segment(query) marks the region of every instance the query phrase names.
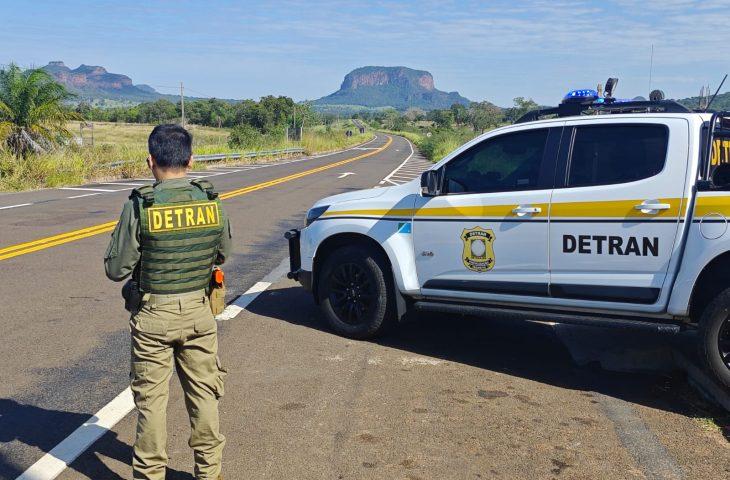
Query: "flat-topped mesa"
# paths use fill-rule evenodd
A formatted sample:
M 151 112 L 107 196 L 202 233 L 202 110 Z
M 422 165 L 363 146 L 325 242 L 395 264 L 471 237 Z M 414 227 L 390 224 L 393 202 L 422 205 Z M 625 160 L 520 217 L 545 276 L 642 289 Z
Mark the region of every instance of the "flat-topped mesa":
M 419 88 L 430 91 L 435 90 L 433 77 L 429 72 L 409 69 L 405 67 L 363 67 L 355 70 L 346 75 L 341 86 L 341 90 L 356 89 L 362 86 L 378 86 L 394 84 L 405 86 L 409 85 L 415 88 Z
M 419 107 L 427 110 L 443 108 L 449 108 L 453 103 L 470 104 L 469 100 L 463 97 L 456 92 L 444 92 L 436 89 L 433 77 L 429 72 L 401 66 L 394 67 L 368 66 L 355 69 L 346 75 L 339 90 L 332 94 L 315 101 L 315 105 L 355 105 L 367 107 L 392 107 L 398 109 L 406 109 L 410 107 Z

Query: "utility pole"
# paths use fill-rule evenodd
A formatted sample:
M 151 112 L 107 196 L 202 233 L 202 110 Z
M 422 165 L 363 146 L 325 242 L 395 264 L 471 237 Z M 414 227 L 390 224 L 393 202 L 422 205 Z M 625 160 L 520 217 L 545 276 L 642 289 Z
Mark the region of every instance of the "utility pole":
M 89 112 L 91 131 L 91 143 L 92 149 L 94 146 L 94 133 L 93 114 L 93 107 Z
M 294 137 L 295 141 L 297 139 L 297 135 L 298 131 L 296 124 L 296 103 L 294 103 L 293 108 L 293 121 Z
M 185 127 L 185 119 L 184 98 L 184 90 L 183 83 L 181 80 L 180 85 L 181 109 L 181 125 L 184 129 Z

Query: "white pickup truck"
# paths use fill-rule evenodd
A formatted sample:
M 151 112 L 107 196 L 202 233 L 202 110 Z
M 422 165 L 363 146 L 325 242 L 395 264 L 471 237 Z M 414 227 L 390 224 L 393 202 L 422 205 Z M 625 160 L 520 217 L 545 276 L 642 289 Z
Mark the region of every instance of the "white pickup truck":
M 532 112 L 516 124 L 491 131 L 467 143 L 424 172 L 421 179 L 398 186 L 350 192 L 322 199 L 308 211 L 305 229 L 288 231 L 291 268 L 289 275 L 313 293 L 333 330 L 351 338 L 371 338 L 412 309 L 487 316 L 497 311 L 528 319 L 673 332 L 695 328 L 702 358 L 719 381 L 730 388 L 730 148 L 730 113 L 697 113 L 669 100 L 651 101 L 579 105 L 568 102 L 554 109 Z

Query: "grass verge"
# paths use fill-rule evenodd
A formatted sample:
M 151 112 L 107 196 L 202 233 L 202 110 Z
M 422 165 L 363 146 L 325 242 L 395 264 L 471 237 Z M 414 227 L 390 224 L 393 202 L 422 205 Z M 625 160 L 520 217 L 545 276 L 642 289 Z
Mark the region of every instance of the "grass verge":
M 66 186 L 113 179 L 134 178 L 148 175 L 146 164 L 147 151 L 146 142 L 153 125 L 113 123 L 94 123 L 93 147 L 89 129 L 83 129 L 83 146 L 75 143 L 48 154 L 31 156 L 20 160 L 8 152 L 0 150 L 0 191 L 16 191 Z M 298 142 L 287 141 L 283 138 L 275 139 L 259 146 L 254 150 L 267 150 L 302 147 L 307 155 L 343 149 L 362 143 L 373 137 L 370 133 L 356 134 L 350 137 L 345 137 L 345 131 L 349 129 L 358 132 L 353 126 L 343 122 L 333 127 L 316 126 L 305 129 L 302 140 Z M 188 126 L 193 135 L 193 153 L 198 155 L 220 153 L 240 153 L 250 151 L 230 147 L 227 142 L 229 130 L 208 127 Z M 225 162 L 235 164 L 271 161 L 273 157 L 258 157 L 251 159 Z M 194 169 L 205 169 L 207 164 L 194 164 Z M 72 131 L 80 132 L 79 124 L 69 126 Z M 118 165 L 112 165 L 119 162 L 125 162 Z

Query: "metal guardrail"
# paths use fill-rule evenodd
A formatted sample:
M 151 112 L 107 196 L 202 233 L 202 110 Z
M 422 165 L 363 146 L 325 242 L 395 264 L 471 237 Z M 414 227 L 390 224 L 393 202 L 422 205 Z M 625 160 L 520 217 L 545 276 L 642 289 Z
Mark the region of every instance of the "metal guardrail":
M 193 157 L 196 162 L 209 162 L 227 160 L 233 160 L 245 158 L 254 158 L 267 156 L 282 155 L 304 154 L 305 150 L 302 148 L 285 148 L 287 149 L 264 150 L 251 152 L 235 153 L 208 154 L 206 155 L 194 155 Z M 102 165 L 102 166 L 113 168 L 130 163 L 136 162 L 134 160 L 125 160 Z
M 303 148 L 286 148 L 288 149 L 269 150 L 241 153 L 218 154 L 200 155 L 194 155 L 194 160 L 198 162 L 219 161 L 229 159 L 252 158 L 267 156 L 278 155 L 301 154 L 305 152 Z

